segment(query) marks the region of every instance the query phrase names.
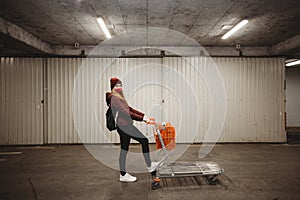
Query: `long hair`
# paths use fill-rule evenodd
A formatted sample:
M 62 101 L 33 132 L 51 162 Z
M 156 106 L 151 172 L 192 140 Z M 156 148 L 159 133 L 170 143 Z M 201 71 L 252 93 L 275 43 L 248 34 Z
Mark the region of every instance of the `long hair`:
M 128 105 L 127 101 L 122 90 L 121 94 L 115 91 L 114 87 L 111 92 L 111 94 L 126 102 L 127 106 Z

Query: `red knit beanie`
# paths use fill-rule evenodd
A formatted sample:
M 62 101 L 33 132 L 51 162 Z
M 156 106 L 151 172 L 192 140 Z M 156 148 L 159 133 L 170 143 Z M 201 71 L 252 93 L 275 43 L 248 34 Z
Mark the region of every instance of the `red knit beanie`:
M 115 85 L 119 83 L 120 84 L 122 84 L 121 80 L 120 80 L 117 78 L 112 78 L 110 79 L 110 83 L 111 91 L 115 86 Z

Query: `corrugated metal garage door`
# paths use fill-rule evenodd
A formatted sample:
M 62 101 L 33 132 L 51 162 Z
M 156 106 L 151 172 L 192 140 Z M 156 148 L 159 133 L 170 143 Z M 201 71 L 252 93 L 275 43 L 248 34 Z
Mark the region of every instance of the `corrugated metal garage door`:
M 43 98 L 43 60 L 39 58 L 1 58 L 0 67 L 0 144 L 4 145 L 17 144 L 43 144 L 43 105 L 41 101 Z
M 219 141 L 225 142 L 286 142 L 286 135 L 284 125 L 284 115 L 285 111 L 284 102 L 285 97 L 284 84 L 284 72 L 285 68 L 284 63 L 284 59 L 280 58 L 216 58 L 215 61 L 219 67 L 224 80 L 227 97 L 227 114 L 225 124 Z
M 109 79 L 114 76 L 122 78 L 127 99 L 132 106 L 158 119 L 172 122 L 178 130 L 177 142 L 189 142 L 195 137 L 194 142 L 202 142 L 211 124 L 213 107 L 211 92 L 208 88 L 205 75 L 212 72 L 207 57 L 172 58 L 89 58 L 85 59 L 73 58 L 22 59 L 14 58 L 1 58 L 1 144 L 37 144 L 46 143 L 104 143 L 119 142 L 117 133 L 110 133 L 106 130 L 104 122 L 104 114 L 107 108 L 103 94 L 109 90 Z M 213 58 L 220 72 L 226 94 L 226 116 L 221 134 L 218 140 L 220 142 L 282 142 L 286 141 L 283 116 L 284 110 L 284 60 L 280 58 Z M 43 133 L 43 110 L 40 103 L 42 97 L 43 77 L 43 59 L 45 68 L 44 72 L 45 78 L 45 129 Z M 194 107 L 188 88 L 189 84 L 197 100 L 198 107 Z M 136 123 L 143 132 L 147 132 L 146 126 L 141 123 Z M 186 112 L 183 108 L 189 110 L 197 108 L 196 112 Z M 78 89 L 74 91 L 76 84 L 75 78 L 82 81 L 77 82 Z M 74 124 L 73 116 L 77 116 L 77 120 Z M 86 68 L 78 74 L 78 69 Z M 74 102 L 74 94 L 81 94 L 76 96 Z M 98 132 L 104 130 L 104 135 Z M 185 119 L 189 123 L 182 123 Z M 76 128 L 80 130 L 79 136 Z M 202 73 L 196 73 L 199 69 Z M 192 134 L 196 131 L 196 135 Z
M 118 142 L 118 137 L 116 133 L 111 134 L 106 131 L 104 121 L 99 113 L 105 113 L 106 108 L 104 94 L 109 88 L 109 78 L 115 76 L 123 78 L 125 93 L 131 105 L 159 119 L 170 121 L 179 129 L 182 120 L 181 102 L 167 89 L 162 88 L 170 82 L 176 85 L 178 91 L 185 91 L 177 77 L 172 76 L 168 73 L 164 73 L 162 65 L 170 68 L 182 75 L 193 88 L 199 102 L 200 121 L 198 130 L 195 121 L 189 124 L 190 129 L 184 133 L 178 133 L 177 142 L 190 142 L 191 134 L 197 129 L 197 133 L 194 142 L 202 142 L 211 123 L 211 98 L 205 82 L 205 78 L 196 73 L 194 67 L 200 67 L 203 72 L 208 71 L 210 66 L 205 58 L 167 58 L 159 59 L 149 58 L 145 59 L 139 58 L 121 58 L 114 60 L 99 58 L 85 59 L 85 66 L 90 68 L 86 75 L 91 76 L 82 87 L 82 97 L 92 95 L 96 98 L 96 107 L 83 107 L 82 110 L 95 109 L 101 111 L 97 114 L 100 128 L 105 131 L 106 137 L 99 134 L 96 124 L 92 122 L 91 116 L 82 116 L 83 127 L 84 131 L 83 142 L 94 143 Z M 215 58 L 214 60 L 220 71 L 223 80 L 226 93 L 226 102 L 227 108 L 225 123 L 219 142 L 284 142 L 286 138 L 283 124 L 284 102 L 284 59 L 270 58 Z M 71 125 L 72 119 L 67 120 L 68 128 L 60 119 L 66 120 L 61 114 L 71 112 L 70 90 L 68 99 L 58 99 L 60 104 L 68 105 L 68 109 L 61 113 L 51 113 L 52 118 L 57 120 L 57 123 L 49 123 L 48 134 L 57 139 L 48 141 L 52 143 L 73 143 L 80 142 L 78 138 L 74 140 L 69 138 L 76 138 L 75 129 Z M 60 85 L 67 81 L 69 86 L 60 86 L 64 89 L 69 89 L 79 63 L 71 59 L 56 59 L 57 62 L 49 61 L 49 66 L 55 67 L 58 63 L 65 68 L 62 74 L 58 72 L 50 74 L 48 79 L 49 85 Z M 131 93 L 131 86 L 129 82 L 140 83 L 142 79 L 146 82 L 150 79 L 154 79 L 157 84 L 147 85 Z M 96 91 L 88 89 L 87 87 L 94 87 L 91 82 L 101 73 L 101 67 L 109 65 L 113 63 L 103 73 Z M 57 92 L 63 92 L 54 87 L 48 92 L 60 96 Z M 144 125 L 136 123 L 142 130 L 147 131 Z M 49 95 L 49 103 L 56 100 Z M 49 105 L 49 113 L 54 111 Z M 151 66 L 145 70 L 142 66 Z M 64 82 L 52 83 L 59 80 Z M 69 132 L 74 136 L 68 137 Z M 129 81 L 133 77 L 137 80 Z M 66 77 L 60 79 L 56 76 Z M 191 116 L 189 121 L 194 120 Z
M 119 138 L 117 133 L 111 133 L 106 129 L 104 118 L 107 107 L 105 101 L 105 93 L 110 91 L 109 84 L 110 77 L 119 77 L 123 79 L 125 87 L 124 89 L 126 95 L 129 85 L 126 90 L 126 78 L 125 74 L 132 74 L 136 80 L 140 79 L 144 79 L 145 74 L 143 73 L 144 69 L 138 69 L 137 66 L 144 65 L 149 67 L 148 71 L 160 76 L 161 74 L 157 65 L 161 63 L 161 59 L 145 58 L 138 58 L 134 59 L 122 58 L 115 59 L 107 58 L 89 58 L 83 60 L 79 59 L 52 58 L 47 60 L 48 106 L 48 126 L 47 131 L 48 139 L 48 143 L 104 143 L 119 142 Z M 147 88 L 147 91 L 143 90 L 137 91 L 134 97 L 127 97 L 134 107 L 144 111 L 146 107 L 150 107 L 151 102 L 156 102 L 162 98 L 157 96 L 157 85 Z M 146 126 L 138 126 L 144 130 Z M 151 100 L 146 97 L 152 96 Z M 76 119 L 74 124 L 73 115 Z M 74 91 L 72 90 L 77 86 Z
M 278 58 L 213 58 L 213 60 L 219 70 L 223 80 L 226 97 L 226 116 L 224 126 L 218 142 L 286 142 L 286 135 L 284 127 L 284 114 L 285 110 L 284 105 L 284 59 Z M 211 121 L 213 106 L 212 107 L 211 91 L 208 91 L 205 74 L 209 71 L 211 66 L 206 58 L 165 58 L 164 61 L 168 66 L 172 66 L 189 80 L 194 89 L 199 101 L 200 119 L 201 119 L 197 135 L 194 142 L 202 142 L 209 128 Z M 193 70 L 193 66 L 197 68 L 202 72 L 202 76 L 197 75 Z M 187 141 L 183 136 L 179 141 Z
M 72 95 L 74 84 L 74 80 L 78 70 L 83 60 L 79 58 L 51 58 L 46 61 L 47 68 L 46 75 L 47 98 L 45 106 L 47 106 L 45 117 L 47 122 L 45 134 L 45 143 L 80 143 L 80 141 L 74 125 L 72 113 Z

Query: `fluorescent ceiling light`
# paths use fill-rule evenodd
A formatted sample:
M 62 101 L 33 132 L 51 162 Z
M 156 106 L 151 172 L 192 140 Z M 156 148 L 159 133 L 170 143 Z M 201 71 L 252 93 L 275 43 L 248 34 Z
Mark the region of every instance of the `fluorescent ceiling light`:
M 250 21 L 247 20 L 242 20 L 242 21 L 230 30 L 224 35 L 223 34 L 222 39 L 226 39 L 234 33 L 245 25 Z
M 106 37 L 109 39 L 111 38 L 111 36 L 107 28 L 107 27 L 104 22 L 102 18 L 100 17 L 101 18 L 97 18 L 97 21 L 102 29 Z
M 297 61 L 290 62 L 285 65 L 287 66 L 292 66 L 300 64 L 300 60 L 295 60 Z

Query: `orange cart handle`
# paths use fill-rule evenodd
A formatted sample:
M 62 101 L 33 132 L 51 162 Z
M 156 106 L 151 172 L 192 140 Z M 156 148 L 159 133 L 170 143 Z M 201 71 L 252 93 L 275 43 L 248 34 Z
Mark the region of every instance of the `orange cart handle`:
M 147 124 L 151 124 L 155 125 L 156 124 L 155 119 L 156 118 L 149 118 L 149 121 L 147 121 Z

